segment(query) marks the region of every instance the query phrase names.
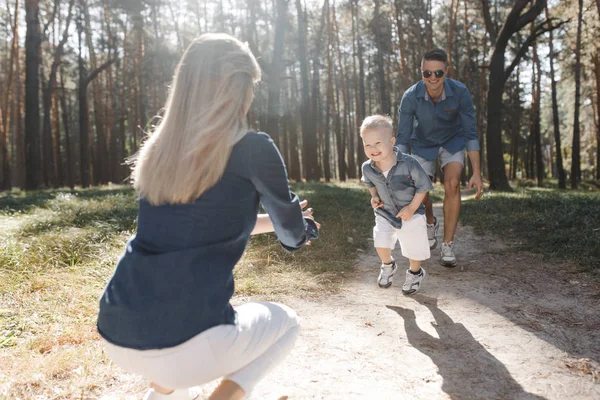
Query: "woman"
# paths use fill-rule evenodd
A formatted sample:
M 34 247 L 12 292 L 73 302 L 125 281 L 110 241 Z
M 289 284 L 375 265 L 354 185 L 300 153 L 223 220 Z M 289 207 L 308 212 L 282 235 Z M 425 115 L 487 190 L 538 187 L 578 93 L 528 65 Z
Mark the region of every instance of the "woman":
M 206 34 L 197 39 L 188 47 L 177 67 L 162 121 L 146 141 L 134 162 L 133 183 L 139 194 L 138 231 L 130 240 L 100 301 L 98 329 L 105 342 L 108 355 L 124 370 L 143 376 L 153 382 L 144 399 L 188 399 L 188 388 L 224 378 L 209 399 L 240 399 L 251 392 L 257 382 L 290 352 L 299 332 L 298 318 L 291 308 L 273 303 L 249 303 L 234 308 L 229 303 L 234 292 L 233 269 L 242 255 L 251 234 L 275 231 L 283 248 L 292 253 L 318 236 L 318 225 L 312 218 L 312 210 L 302 211 L 304 205 L 289 189 L 286 170 L 279 152 L 267 134 L 247 131 L 246 117 L 253 98 L 253 84 L 261 78 L 259 66 L 247 46 L 226 34 Z M 259 201 L 268 214 L 257 215 Z

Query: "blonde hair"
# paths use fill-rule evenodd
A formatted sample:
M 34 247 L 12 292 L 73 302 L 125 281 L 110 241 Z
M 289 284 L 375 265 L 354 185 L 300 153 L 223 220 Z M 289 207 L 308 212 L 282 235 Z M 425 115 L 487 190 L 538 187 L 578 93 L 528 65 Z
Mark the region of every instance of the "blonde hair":
M 365 118 L 362 123 L 360 127 L 360 136 L 366 131 L 375 129 L 380 128 L 386 128 L 390 130 L 393 137 L 393 123 L 392 119 L 388 116 L 382 115 L 372 115 Z
M 248 46 L 227 34 L 204 34 L 192 42 L 186 50 L 176 68 L 171 89 L 164 108 L 164 116 L 145 142 L 139 152 L 133 159 L 132 180 L 140 195 L 154 205 L 169 203 L 189 203 L 214 186 L 223 175 L 233 147 L 247 132 L 246 115 L 253 98 L 252 87 L 260 78 L 260 68 Z

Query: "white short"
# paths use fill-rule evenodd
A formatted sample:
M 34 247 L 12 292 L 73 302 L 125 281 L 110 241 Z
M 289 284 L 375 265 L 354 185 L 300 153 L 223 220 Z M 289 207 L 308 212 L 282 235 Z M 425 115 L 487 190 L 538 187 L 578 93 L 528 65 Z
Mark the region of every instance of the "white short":
M 442 147 L 441 146 L 439 151 L 438 156 L 440 160 L 440 167 L 443 169 L 445 165 L 451 162 L 455 162 L 459 163 L 464 167 L 465 150 L 462 150 L 455 153 L 451 153 Z M 437 158 L 433 160 L 427 160 L 415 154 L 411 155 L 417 160 L 426 172 L 428 176 L 433 177 L 435 176 L 436 162 Z
M 224 378 L 235 382 L 249 395 L 258 381 L 262 378 L 292 350 L 300 329 L 297 315 L 291 308 L 275 303 L 260 303 L 252 302 L 235 307 L 238 319 L 237 325 L 219 325 L 211 328 L 174 347 L 149 350 L 140 350 L 121 347 L 104 341 L 107 354 L 112 358 L 113 362 L 128 372 L 138 374 L 162 387 L 170 389 L 181 389 L 202 385 L 219 378 Z
M 401 229 L 396 229 L 383 217 L 376 215 L 375 222 L 376 222 L 373 233 L 374 244 L 376 248 L 385 248 L 394 249 L 398 240 L 400 243 L 402 255 L 407 258 L 420 261 L 425 260 L 430 258 L 430 254 L 425 215 L 419 214 L 415 214 L 410 221 L 403 221 Z

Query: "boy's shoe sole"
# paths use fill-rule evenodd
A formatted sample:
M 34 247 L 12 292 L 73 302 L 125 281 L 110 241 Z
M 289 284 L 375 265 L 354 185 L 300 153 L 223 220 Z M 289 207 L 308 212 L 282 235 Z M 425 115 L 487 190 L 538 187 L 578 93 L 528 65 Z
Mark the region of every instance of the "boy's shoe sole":
M 453 261 L 448 261 L 440 260 L 440 264 L 444 267 L 449 268 L 453 268 L 457 266 L 457 261 L 456 259 Z

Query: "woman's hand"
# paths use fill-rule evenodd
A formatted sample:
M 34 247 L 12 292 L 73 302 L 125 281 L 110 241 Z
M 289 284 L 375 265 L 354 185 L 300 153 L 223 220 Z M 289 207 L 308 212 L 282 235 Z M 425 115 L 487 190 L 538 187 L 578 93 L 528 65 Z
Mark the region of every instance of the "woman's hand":
M 321 224 L 314 220 L 313 213 L 313 208 L 309 208 L 303 211 L 303 215 L 304 217 L 312 219 L 315 223 L 318 229 L 320 230 Z M 303 210 L 308 204 L 308 201 L 303 199 L 300 203 L 300 204 Z M 311 244 L 311 242 L 307 240 L 306 244 L 307 246 Z

